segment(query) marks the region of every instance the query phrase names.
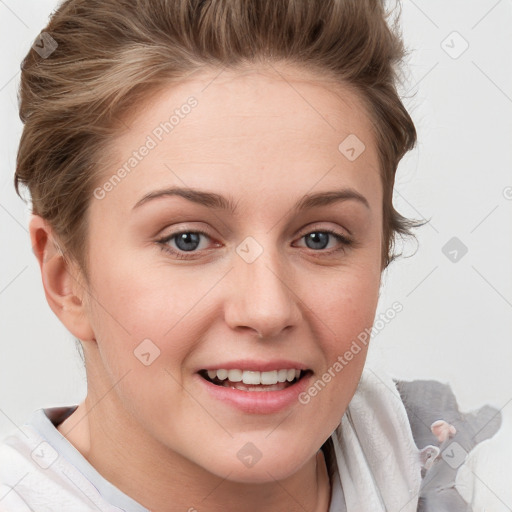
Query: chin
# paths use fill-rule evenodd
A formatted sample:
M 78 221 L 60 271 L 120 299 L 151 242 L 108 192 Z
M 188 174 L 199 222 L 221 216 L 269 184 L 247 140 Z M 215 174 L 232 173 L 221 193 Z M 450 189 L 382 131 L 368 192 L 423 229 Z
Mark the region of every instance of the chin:
M 267 442 L 265 447 L 258 448 L 258 442 L 245 441 L 241 443 L 236 442 L 236 449 L 225 450 L 216 457 L 211 455 L 201 464 L 203 468 L 221 478 L 226 478 L 230 481 L 242 483 L 271 483 L 277 480 L 284 480 L 296 473 L 300 468 L 315 456 L 317 450 L 303 446 L 299 443 L 280 444 L 276 446 Z M 212 465 L 213 460 L 218 462 Z M 259 443 L 260 447 L 265 443 Z

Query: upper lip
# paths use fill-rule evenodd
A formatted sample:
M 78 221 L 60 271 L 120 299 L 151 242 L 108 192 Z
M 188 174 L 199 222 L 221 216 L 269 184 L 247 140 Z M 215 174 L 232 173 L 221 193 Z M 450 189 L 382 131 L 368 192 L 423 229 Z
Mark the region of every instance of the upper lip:
M 308 370 L 309 368 L 304 364 L 296 361 L 286 360 L 266 360 L 264 361 L 250 360 L 244 359 L 246 360 L 228 361 L 212 364 L 199 368 L 198 371 L 203 370 L 215 370 L 224 369 L 228 370 L 232 369 L 249 370 L 263 372 L 284 369 L 291 369 Z

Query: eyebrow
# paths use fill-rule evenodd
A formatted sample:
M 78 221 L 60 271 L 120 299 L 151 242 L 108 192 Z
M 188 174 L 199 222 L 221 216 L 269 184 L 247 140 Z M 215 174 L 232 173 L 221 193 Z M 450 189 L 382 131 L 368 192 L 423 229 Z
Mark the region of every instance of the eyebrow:
M 235 216 L 237 209 L 237 205 L 232 198 L 227 198 L 219 194 L 213 192 L 203 191 L 196 189 L 174 187 L 151 192 L 142 197 L 134 206 L 131 210 L 134 210 L 154 199 L 165 197 L 178 196 L 200 205 L 214 209 L 227 211 Z M 349 188 L 338 190 L 315 193 L 306 195 L 296 202 L 292 209 L 295 213 L 312 208 L 329 205 L 338 202 L 350 200 L 355 200 L 362 204 L 371 210 L 369 203 L 365 197 L 353 189 Z

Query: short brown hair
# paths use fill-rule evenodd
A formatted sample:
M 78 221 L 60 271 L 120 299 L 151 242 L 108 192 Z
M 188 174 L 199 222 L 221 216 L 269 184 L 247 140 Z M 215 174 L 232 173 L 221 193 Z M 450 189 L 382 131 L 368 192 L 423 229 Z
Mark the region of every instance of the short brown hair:
M 398 29 L 398 16 L 391 25 L 382 0 L 64 0 L 43 29 L 58 45 L 46 59 L 32 49 L 23 60 L 20 90 L 20 116 L 24 126 L 18 151 L 14 182 L 18 196 L 20 182 L 28 187 L 32 202 L 32 212 L 48 220 L 65 250 L 79 264 L 87 280 L 87 213 L 96 184 L 100 181 L 101 162 L 112 135 L 119 129 L 121 116 L 150 96 L 150 92 L 205 67 L 233 67 L 260 59 L 281 60 L 331 76 L 355 90 L 366 106 L 375 131 L 383 190 L 383 227 L 382 270 L 398 255 L 393 253 L 396 235 L 412 236 L 411 229 L 423 224 L 399 215 L 392 203 L 395 174 L 399 161 L 416 143 L 416 127 L 397 94 L 398 68 L 406 53 Z

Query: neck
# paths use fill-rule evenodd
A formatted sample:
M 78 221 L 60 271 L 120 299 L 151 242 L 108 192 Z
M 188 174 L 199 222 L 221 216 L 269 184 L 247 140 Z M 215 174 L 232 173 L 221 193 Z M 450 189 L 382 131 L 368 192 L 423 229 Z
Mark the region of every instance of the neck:
M 105 479 L 136 501 L 153 512 L 198 511 L 221 512 L 228 508 L 254 512 L 262 510 L 270 512 L 286 510 L 290 512 L 309 510 L 316 512 L 328 512 L 330 500 L 330 488 L 328 472 L 323 454 L 321 450 L 294 474 L 284 480 L 253 484 L 236 482 L 214 475 L 153 440 L 146 441 L 145 432 L 127 428 L 124 421 L 109 422 L 105 419 L 113 414 L 101 409 L 101 403 L 88 397 L 79 406 L 76 411 L 57 428 Z

